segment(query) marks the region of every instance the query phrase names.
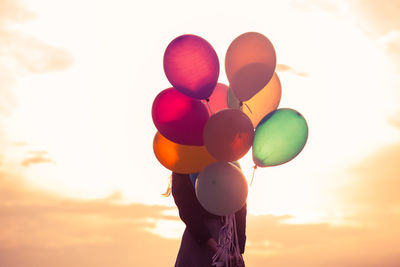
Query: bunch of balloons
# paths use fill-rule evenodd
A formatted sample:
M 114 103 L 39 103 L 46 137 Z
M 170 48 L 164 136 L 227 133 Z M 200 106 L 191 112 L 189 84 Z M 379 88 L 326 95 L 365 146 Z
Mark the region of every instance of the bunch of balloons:
M 253 147 L 253 162 L 260 167 L 273 166 L 285 163 L 294 158 L 304 147 L 308 134 L 307 124 L 303 116 L 295 110 L 286 108 L 277 109 L 281 98 L 281 83 L 275 71 L 276 63 L 276 55 L 272 44 L 264 35 L 254 32 L 249 32 L 236 37 L 227 50 L 225 61 L 225 70 L 230 86 L 218 82 L 220 67 L 216 52 L 206 40 L 196 35 L 183 35 L 173 39 L 166 49 L 163 61 L 165 74 L 172 86 L 160 92 L 156 97 L 152 106 L 152 119 L 158 131 L 155 135 L 153 145 L 155 155 L 161 164 L 173 172 L 188 174 L 199 173 L 195 183 L 196 196 L 203 207 L 211 213 L 222 216 L 229 215 L 237 211 L 245 204 L 248 191 L 247 182 L 239 167 L 231 162 L 238 161 Z

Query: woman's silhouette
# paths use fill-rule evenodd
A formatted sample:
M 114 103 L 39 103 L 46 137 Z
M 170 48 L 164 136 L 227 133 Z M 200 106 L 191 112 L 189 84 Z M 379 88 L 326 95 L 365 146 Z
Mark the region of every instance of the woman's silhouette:
M 220 230 L 223 225 L 222 218 L 206 211 L 200 204 L 197 199 L 193 185 L 188 174 L 172 173 L 171 191 L 179 211 L 179 216 L 186 225 L 186 228 L 183 234 L 179 251 L 176 260 L 175 267 L 212 267 L 212 258 L 218 248 L 217 244 Z M 236 224 L 236 228 L 240 253 L 244 253 L 246 238 L 246 220 L 247 208 L 245 204 L 240 210 L 235 213 Z

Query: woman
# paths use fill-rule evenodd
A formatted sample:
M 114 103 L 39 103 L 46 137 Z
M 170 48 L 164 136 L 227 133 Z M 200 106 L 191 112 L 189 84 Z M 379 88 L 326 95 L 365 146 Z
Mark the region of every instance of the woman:
M 194 188 L 188 174 L 184 174 L 172 173 L 172 194 L 179 211 L 179 216 L 186 225 L 186 228 L 183 234 L 181 244 L 176 261 L 175 267 L 212 267 L 212 258 L 218 249 L 217 245 L 220 229 L 222 225 L 221 217 L 212 214 L 208 212 L 201 206 L 196 197 Z M 236 222 L 240 253 L 243 254 L 246 240 L 245 230 L 246 226 L 246 204 L 244 207 L 235 213 Z

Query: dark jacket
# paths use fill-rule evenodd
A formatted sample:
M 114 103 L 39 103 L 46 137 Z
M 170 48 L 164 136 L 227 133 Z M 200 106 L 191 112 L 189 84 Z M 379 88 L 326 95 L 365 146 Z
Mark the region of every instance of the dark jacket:
M 189 175 L 185 174 L 172 173 L 172 194 L 179 211 L 179 215 L 183 222 L 185 223 L 188 230 L 200 244 L 212 237 L 208 229 L 204 223 L 204 218 L 218 218 L 220 217 L 210 213 L 203 208 L 197 199 L 194 188 L 190 180 Z M 245 204 L 240 210 L 235 213 L 237 227 L 237 231 L 240 251 L 243 255 L 246 239 L 246 220 L 247 208 Z

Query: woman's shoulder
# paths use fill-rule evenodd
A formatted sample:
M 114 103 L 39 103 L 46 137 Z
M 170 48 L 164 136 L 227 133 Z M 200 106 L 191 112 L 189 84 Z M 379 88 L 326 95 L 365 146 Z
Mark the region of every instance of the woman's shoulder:
M 189 183 L 190 182 L 190 178 L 189 174 L 185 174 L 177 173 L 173 172 L 172 175 L 172 183 L 173 187 L 175 183 L 175 185 L 185 185 Z
M 178 193 L 184 193 L 182 194 L 188 193 L 193 190 L 194 192 L 194 189 L 190 181 L 190 178 L 188 174 L 182 174 L 173 172 L 172 175 L 172 183 L 171 181 L 172 187 L 172 194 L 174 195 Z

